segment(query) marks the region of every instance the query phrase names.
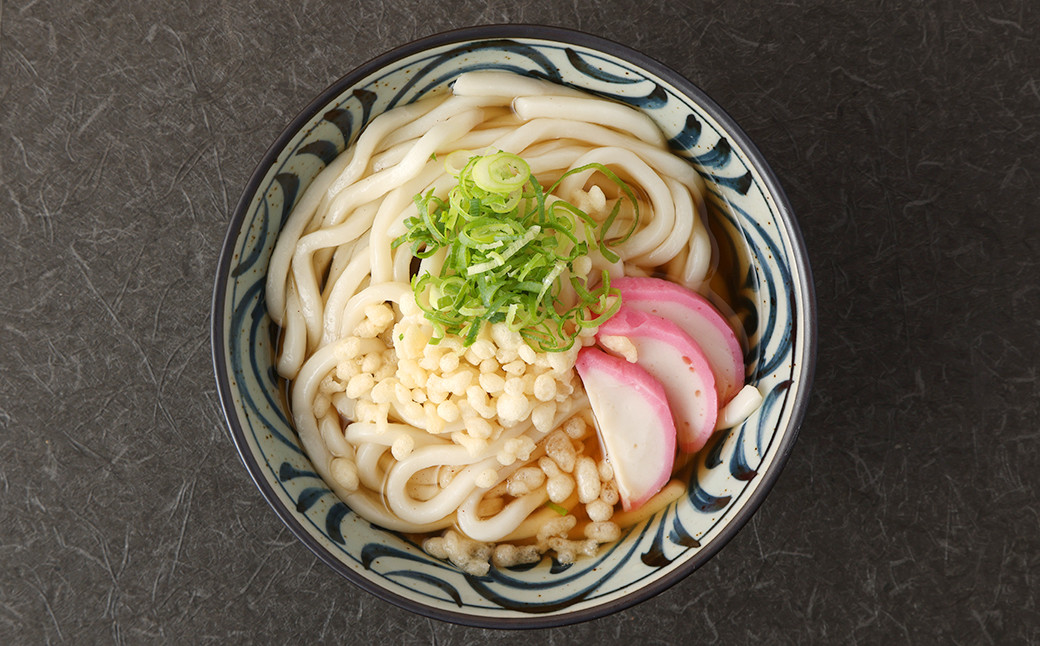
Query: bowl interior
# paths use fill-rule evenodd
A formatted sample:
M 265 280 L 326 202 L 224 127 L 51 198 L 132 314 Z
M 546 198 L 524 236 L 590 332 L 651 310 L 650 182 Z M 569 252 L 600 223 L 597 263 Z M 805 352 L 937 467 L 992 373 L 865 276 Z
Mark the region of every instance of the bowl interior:
M 366 589 L 394 603 L 429 616 L 469 624 L 502 627 L 555 625 L 599 616 L 647 598 L 685 576 L 717 551 L 751 515 L 774 480 L 795 438 L 810 384 L 813 355 L 812 293 L 802 243 L 783 194 L 757 151 L 724 113 L 689 82 L 655 62 L 618 45 L 582 34 L 545 28 L 499 27 L 453 32 L 414 43 L 366 64 L 326 91 L 289 126 L 258 167 L 231 222 L 219 269 L 214 300 L 214 360 L 222 403 L 234 441 L 257 486 L 292 531 L 326 563 Z M 707 181 L 709 209 L 723 267 L 713 288 L 727 292 L 734 321 L 747 335 L 749 378 L 766 397 L 760 410 L 739 427 L 718 433 L 699 456 L 685 497 L 592 557 L 567 566 L 552 560 L 474 577 L 427 555 L 406 537 L 374 526 L 355 515 L 316 475 L 293 430 L 282 381 L 276 377 L 273 354 L 278 333 L 267 314 L 264 296 L 265 271 L 280 227 L 315 175 L 353 140 L 372 118 L 385 110 L 446 90 L 459 73 L 477 69 L 500 69 L 540 77 L 616 99 L 643 110 L 657 122 L 676 151 L 689 159 Z

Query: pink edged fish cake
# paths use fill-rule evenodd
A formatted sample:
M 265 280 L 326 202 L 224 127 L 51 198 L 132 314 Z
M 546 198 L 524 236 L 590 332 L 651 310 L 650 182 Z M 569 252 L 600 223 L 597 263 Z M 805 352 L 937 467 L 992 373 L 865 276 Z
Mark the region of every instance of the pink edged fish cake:
M 613 468 L 623 508 L 627 511 L 640 507 L 668 482 L 673 468 L 676 443 L 676 430 L 663 385 L 640 367 L 591 346 L 580 351 L 575 365 L 590 401 L 607 459 Z
M 625 337 L 634 346 L 637 355 L 635 363 L 663 385 L 675 424 L 679 448 L 684 452 L 693 453 L 701 449 L 715 430 L 719 407 L 719 399 L 712 369 L 704 352 L 692 338 L 673 322 L 623 304 L 619 311 L 599 328 L 596 339 L 607 348 L 613 344 L 605 342 L 603 337 Z
M 666 319 L 676 324 L 697 343 L 707 358 L 715 377 L 720 406 L 728 402 L 740 391 L 744 384 L 744 366 L 742 350 L 735 333 L 726 320 L 708 300 L 699 294 L 667 280 L 648 277 L 622 277 L 611 281 L 611 286 L 620 290 L 622 302 L 625 306 L 640 310 Z

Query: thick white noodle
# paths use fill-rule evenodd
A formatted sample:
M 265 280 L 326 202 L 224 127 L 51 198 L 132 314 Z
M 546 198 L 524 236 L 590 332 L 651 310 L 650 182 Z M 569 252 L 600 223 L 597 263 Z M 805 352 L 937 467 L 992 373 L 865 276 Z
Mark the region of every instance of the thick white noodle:
M 298 243 L 293 259 L 293 277 L 301 314 L 306 322 L 309 346 L 313 348 L 321 337 L 322 314 L 324 306 L 318 281 L 319 277 L 311 262 L 311 256 L 316 249 L 327 249 L 353 241 L 371 229 L 371 219 L 357 217 L 349 219 L 341 224 L 325 228 L 306 235 Z
M 425 165 L 436 151 L 438 146 L 447 141 L 454 141 L 480 123 L 484 112 L 480 109 L 473 109 L 457 114 L 434 126 L 417 140 L 415 145 L 397 165 L 374 173 L 361 179 L 345 188 L 331 201 L 325 221 L 325 225 L 336 225 L 344 219 L 359 205 L 381 196 L 415 176 Z
M 520 122 L 515 122 L 507 126 L 502 127 L 486 128 L 471 131 L 463 135 L 457 140 L 443 143 L 433 152 L 438 156 L 460 150 L 471 150 L 479 153 L 492 146 L 493 142 L 518 126 Z M 374 173 L 394 166 L 400 162 L 415 144 L 416 138 L 396 145 L 382 152 L 372 159 L 372 169 Z
M 511 532 L 499 539 L 502 542 L 517 541 L 531 538 L 535 536 L 538 532 L 546 523 L 555 518 L 559 518 L 558 512 L 550 508 L 542 507 L 532 513 L 515 528 Z M 572 496 L 562 503 L 559 506 L 570 511 L 578 501 L 577 493 L 573 493 Z
M 389 234 L 390 227 L 396 222 L 403 221 L 408 215 L 417 215 L 418 211 L 414 206 L 413 197 L 418 194 L 426 192 L 437 179 L 441 177 L 441 186 L 446 189 L 451 178 L 445 177 L 442 166 L 432 160 L 416 177 L 396 188 L 386 195 L 372 223 L 371 230 L 371 276 L 374 283 L 392 280 L 391 257 L 391 246 L 393 239 Z
M 648 165 L 630 150 L 614 147 L 602 147 L 593 149 L 574 162 L 579 167 L 592 163 L 598 163 L 608 167 L 622 177 L 630 178 L 649 197 L 653 210 L 640 218 L 640 227 L 629 239 L 615 246 L 617 253 L 627 260 L 649 253 L 662 245 L 673 232 L 675 221 L 675 208 L 670 191 L 664 180 Z M 583 186 L 590 176 L 599 171 L 592 169 L 567 176 L 560 184 L 559 193 L 564 199 L 571 199 Z M 612 233 L 626 230 L 625 224 L 621 223 L 611 228 Z
M 431 99 L 410 104 L 383 113 L 376 117 L 364 130 L 353 147 L 355 152 L 350 164 L 329 188 L 327 194 L 323 198 L 331 198 L 337 195 L 360 178 L 366 172 L 373 154 L 383 149 L 385 139 L 396 131 L 434 109 L 448 97 L 437 97 Z
M 663 174 L 673 177 L 693 190 L 701 185 L 702 181 L 692 166 L 666 149 L 657 148 L 629 135 L 605 127 L 576 120 L 554 119 L 536 119 L 526 123 L 507 135 L 494 142 L 493 146 L 509 152 L 517 153 L 536 142 L 561 138 L 568 138 L 588 143 L 590 148 L 609 146 L 628 149 Z
M 325 306 L 322 345 L 331 343 L 337 339 L 342 328 L 342 318 L 347 301 L 358 292 L 358 288 L 364 278 L 370 265 L 370 246 L 358 251 L 344 270 L 342 275 L 330 292 Z
M 306 235 L 299 240 L 293 254 L 292 267 L 302 314 L 307 321 L 309 348 L 313 349 L 320 337 L 322 309 L 317 272 L 310 261 L 315 251 L 349 243 L 371 228 L 371 220 L 351 217 L 345 221 L 346 215 L 365 202 L 382 197 L 396 187 L 416 176 L 427 164 L 437 142 L 455 138 L 478 123 L 481 115 L 480 110 L 472 110 L 454 116 L 435 126 L 422 137 L 399 165 L 364 178 L 344 190 L 331 202 L 325 228 Z
M 716 429 L 723 429 L 735 427 L 744 421 L 759 408 L 763 400 L 761 393 L 754 385 L 746 384 L 719 412 Z
M 349 300 L 343 310 L 343 316 L 340 323 L 339 337 L 349 336 L 365 316 L 364 310 L 367 306 L 388 301 L 399 304 L 404 296 L 411 293 L 411 285 L 404 282 L 389 282 L 371 286 L 360 291 Z
M 492 542 L 500 541 L 514 531 L 535 511 L 544 505 L 549 499 L 544 485 L 537 489 L 510 502 L 498 513 L 488 518 L 479 518 L 477 510 L 485 492 L 477 491 L 466 498 L 458 507 L 456 519 L 461 530 L 469 537 L 479 541 Z
M 369 442 L 357 445 L 356 458 L 356 464 L 360 481 L 363 486 L 373 491 L 380 491 L 385 478 L 385 471 L 380 464 L 384 455 L 388 452 L 389 447 L 383 444 Z
M 410 282 L 411 268 L 413 257 L 410 249 L 406 246 L 399 246 L 394 253 L 392 268 L 392 272 L 390 278 L 392 281 L 405 283 Z M 395 237 L 391 234 L 388 239 L 391 240 Z
M 399 517 L 409 522 L 418 523 L 431 522 L 455 511 L 459 505 L 476 487 L 476 482 L 485 469 L 496 469 L 499 465 L 494 456 L 475 462 L 467 449 L 461 446 L 451 445 L 433 447 L 414 452 L 408 457 L 397 462 L 389 471 L 384 488 L 384 494 L 389 508 Z M 415 500 L 408 493 L 408 481 L 419 471 L 436 465 L 457 466 L 466 465 L 439 494 L 426 501 Z
M 486 490 L 475 490 L 458 506 L 456 518 L 460 528 L 469 536 L 476 540 L 493 542 L 501 540 L 514 533 L 536 509 L 549 500 L 544 486 L 508 504 L 498 513 L 486 518 L 480 518 L 477 511 Z M 573 416 L 578 409 L 584 406 L 587 399 L 582 391 L 565 404 L 560 406 L 554 418 L 552 426 L 557 427 Z M 540 446 L 537 451 L 531 455 L 528 462 L 517 462 L 508 467 L 500 468 L 493 486 L 502 482 L 519 468 L 538 459 L 545 452 Z
M 506 101 L 499 97 L 463 97 L 450 95 L 447 99 L 425 114 L 387 134 L 380 144 L 380 150 L 384 151 L 398 145 L 421 137 L 434 126 L 447 120 L 461 113 L 480 107 L 506 105 Z M 378 169 L 378 163 L 374 158 L 373 163 L 374 170 Z
M 286 307 L 284 298 L 285 280 L 297 241 L 313 218 L 326 190 L 342 173 L 344 168 L 354 155 L 354 150 L 349 150 L 341 154 L 316 177 L 295 206 L 281 229 L 273 251 L 268 271 L 269 275 L 266 292 L 267 305 L 273 320 L 284 328 L 282 317 Z
M 390 530 L 414 533 L 423 533 L 438 530 L 451 526 L 454 522 L 453 514 L 432 522 L 419 524 L 403 521 L 387 509 L 381 496 L 377 493 L 370 490 L 360 490 L 356 492 L 345 494 L 340 496 L 359 516 L 375 524 Z
M 382 445 L 389 447 L 402 436 L 407 436 L 411 438 L 416 449 L 426 446 L 453 446 L 449 439 L 430 434 L 409 424 L 389 423 L 383 428 L 373 422 L 353 422 L 348 425 L 344 433 L 345 440 L 353 444 L 370 443 Z
M 307 358 L 307 331 L 306 322 L 301 312 L 294 288 L 291 287 L 283 298 L 285 302 L 283 317 L 283 333 L 281 350 L 278 359 L 277 369 L 280 375 L 288 379 L 294 378 Z
M 520 119 L 527 121 L 537 118 L 556 118 L 567 119 L 579 114 L 584 121 L 625 131 L 650 144 L 661 147 L 666 146 L 666 140 L 658 127 L 647 115 L 625 105 L 594 98 L 583 98 L 556 96 L 539 96 L 535 97 L 518 97 L 513 103 L 513 108 Z
M 544 436 L 529 420 L 508 428 L 477 455 L 450 440 L 451 431 L 464 428 L 458 419 L 434 435 L 426 432 L 426 417 L 413 417 L 416 409 L 391 403 L 388 423 L 341 422 L 354 416 L 355 403 L 342 392 L 322 396 L 334 406 L 317 418 L 314 405 L 324 379 L 337 369 L 341 339 L 353 333 L 369 305 L 390 302 L 399 317 L 401 301 L 411 293 L 412 250 L 392 243 L 405 229 L 404 221 L 417 213 L 412 196 L 430 191 L 443 199 L 454 180 L 444 169 L 442 156 L 457 150 L 504 150 L 522 155 L 546 188 L 570 170 L 594 161 L 608 166 L 633 187 L 645 218 L 628 241 L 616 247 L 623 260 L 609 264 L 591 244 L 592 283 L 603 268 L 613 275 L 647 275 L 664 267 L 674 280 L 697 289 L 710 268 L 711 242 L 704 221 L 703 180 L 688 163 L 667 150 L 663 136 L 644 113 L 548 82 L 501 72 L 470 72 L 455 81 L 452 95 L 436 97 L 383 113 L 367 126 L 354 144 L 319 173 L 287 219 L 271 259 L 266 296 L 272 317 L 284 330 L 277 371 L 292 382 L 291 400 L 294 422 L 305 452 L 333 491 L 365 520 L 396 531 L 427 532 L 455 525 L 472 538 L 489 542 L 530 538 L 557 512 L 545 509 L 545 486 L 510 501 L 495 513 L 482 517 L 478 512 L 489 489 L 502 484 L 511 473 L 545 454 L 539 443 Z M 599 185 L 607 193 L 610 184 L 593 170 L 565 177 L 557 194 L 571 202 L 591 203 Z M 506 442 L 525 435 L 539 447 L 529 458 L 504 467 L 498 461 Z M 558 405 L 552 428 L 557 428 L 588 404 L 582 389 Z M 419 271 L 439 272 L 445 257 L 443 251 L 419 262 Z M 437 470 L 446 464 L 461 468 L 444 488 L 437 486 Z M 350 491 L 333 478 L 333 461 L 347 461 L 346 481 Z M 615 232 L 631 221 L 631 209 L 623 205 Z M 743 400 L 729 411 L 735 418 L 747 412 Z M 563 299 L 573 298 L 573 289 L 565 285 Z M 607 210 L 619 196 L 606 194 Z M 576 498 L 564 502 L 567 508 L 577 505 Z
M 327 302 L 328 298 L 350 261 L 359 253 L 369 247 L 370 232 L 366 232 L 352 243 L 339 246 L 335 250 L 328 270 L 322 295 L 323 300 Z M 368 217 L 367 211 L 371 209 L 374 213 L 382 202 L 372 202 L 359 209 L 363 217 Z
M 319 427 L 322 440 L 333 456 L 353 459 L 355 455 L 355 444 L 348 442 L 344 435 L 343 430 L 340 425 L 338 415 L 333 412 L 323 417 L 319 422 Z
M 711 240 L 704 221 L 705 214 L 702 202 L 700 209 L 701 217 L 696 220 L 689 246 L 689 253 L 680 281 L 689 288 L 695 290 L 699 289 L 709 270 L 711 259 Z
M 695 225 L 699 225 L 694 204 L 689 191 L 676 180 L 669 177 L 662 178 L 670 191 L 674 213 L 674 227 L 665 239 L 658 245 L 646 253 L 632 259 L 634 263 L 648 267 L 656 267 L 665 264 L 677 256 L 688 244 Z
M 505 72 L 487 71 L 474 71 L 460 75 L 455 81 L 452 88 L 453 93 L 458 96 L 496 96 L 512 98 L 522 96 L 560 95 L 583 98 L 588 97 L 586 93 L 546 81 Z
M 331 454 L 321 439 L 321 434 L 312 406 L 319 389 L 321 380 L 336 367 L 338 360 L 336 352 L 337 344 L 331 344 L 318 349 L 306 360 L 294 380 L 291 395 L 291 403 L 296 429 L 304 450 L 310 458 L 318 472 L 331 486 L 336 487 L 330 471 Z

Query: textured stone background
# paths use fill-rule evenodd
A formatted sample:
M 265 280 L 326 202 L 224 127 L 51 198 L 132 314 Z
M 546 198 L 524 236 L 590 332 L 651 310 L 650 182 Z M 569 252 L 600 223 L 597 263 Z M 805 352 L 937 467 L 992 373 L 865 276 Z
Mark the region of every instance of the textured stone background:
M 986 2 L 794 1 L 619 2 L 304 2 L 3 0 L 0 10 L 0 643 L 368 643 L 386 637 L 405 643 L 469 644 L 584 643 L 1040 643 L 1040 211 L 1040 4 L 1027 0 Z M 787 190 L 807 241 L 818 291 L 820 336 L 816 384 L 809 413 L 787 468 L 759 513 L 717 557 L 667 593 L 612 617 L 533 635 L 476 630 L 429 621 L 379 601 L 328 570 L 290 535 L 254 488 L 222 425 L 209 358 L 208 319 L 213 271 L 230 211 L 261 153 L 296 112 L 337 77 L 392 46 L 445 29 L 482 23 L 527 21 L 573 27 L 628 44 L 679 70 L 721 103 L 757 142 Z

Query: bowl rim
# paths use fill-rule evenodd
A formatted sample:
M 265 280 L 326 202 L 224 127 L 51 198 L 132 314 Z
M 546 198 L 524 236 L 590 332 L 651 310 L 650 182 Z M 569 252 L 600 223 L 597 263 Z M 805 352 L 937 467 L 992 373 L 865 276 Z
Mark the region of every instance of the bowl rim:
M 363 63 L 331 83 L 283 128 L 255 167 L 229 220 L 217 265 L 211 308 L 211 355 L 221 411 L 233 443 L 254 484 L 284 524 L 317 558 L 355 585 L 389 603 L 422 616 L 473 627 L 507 629 L 546 628 L 580 623 L 618 612 L 656 596 L 681 581 L 717 554 L 747 523 L 767 497 L 788 460 L 807 410 L 814 377 L 817 347 L 816 296 L 804 240 L 787 197 L 763 155 L 730 115 L 693 82 L 663 63 L 616 41 L 569 28 L 528 23 L 524 24 L 489 24 L 448 30 L 407 42 Z M 225 302 L 235 244 L 256 193 L 272 164 L 300 130 L 335 97 L 368 75 L 393 62 L 434 47 L 489 38 L 529 38 L 582 46 L 614 55 L 661 78 L 691 98 L 721 126 L 759 174 L 792 243 L 792 262 L 799 270 L 793 280 L 798 283 L 807 305 L 802 319 L 807 339 L 801 356 L 792 359 L 802 363 L 802 386 L 791 409 L 790 425 L 780 442 L 775 458 L 750 496 L 715 538 L 685 562 L 659 578 L 619 598 L 588 608 L 555 614 L 518 617 L 496 617 L 443 610 L 398 594 L 360 575 L 333 556 L 302 525 L 266 481 L 262 467 L 248 448 L 244 430 L 236 414 L 225 356 L 226 339 L 224 333 Z

